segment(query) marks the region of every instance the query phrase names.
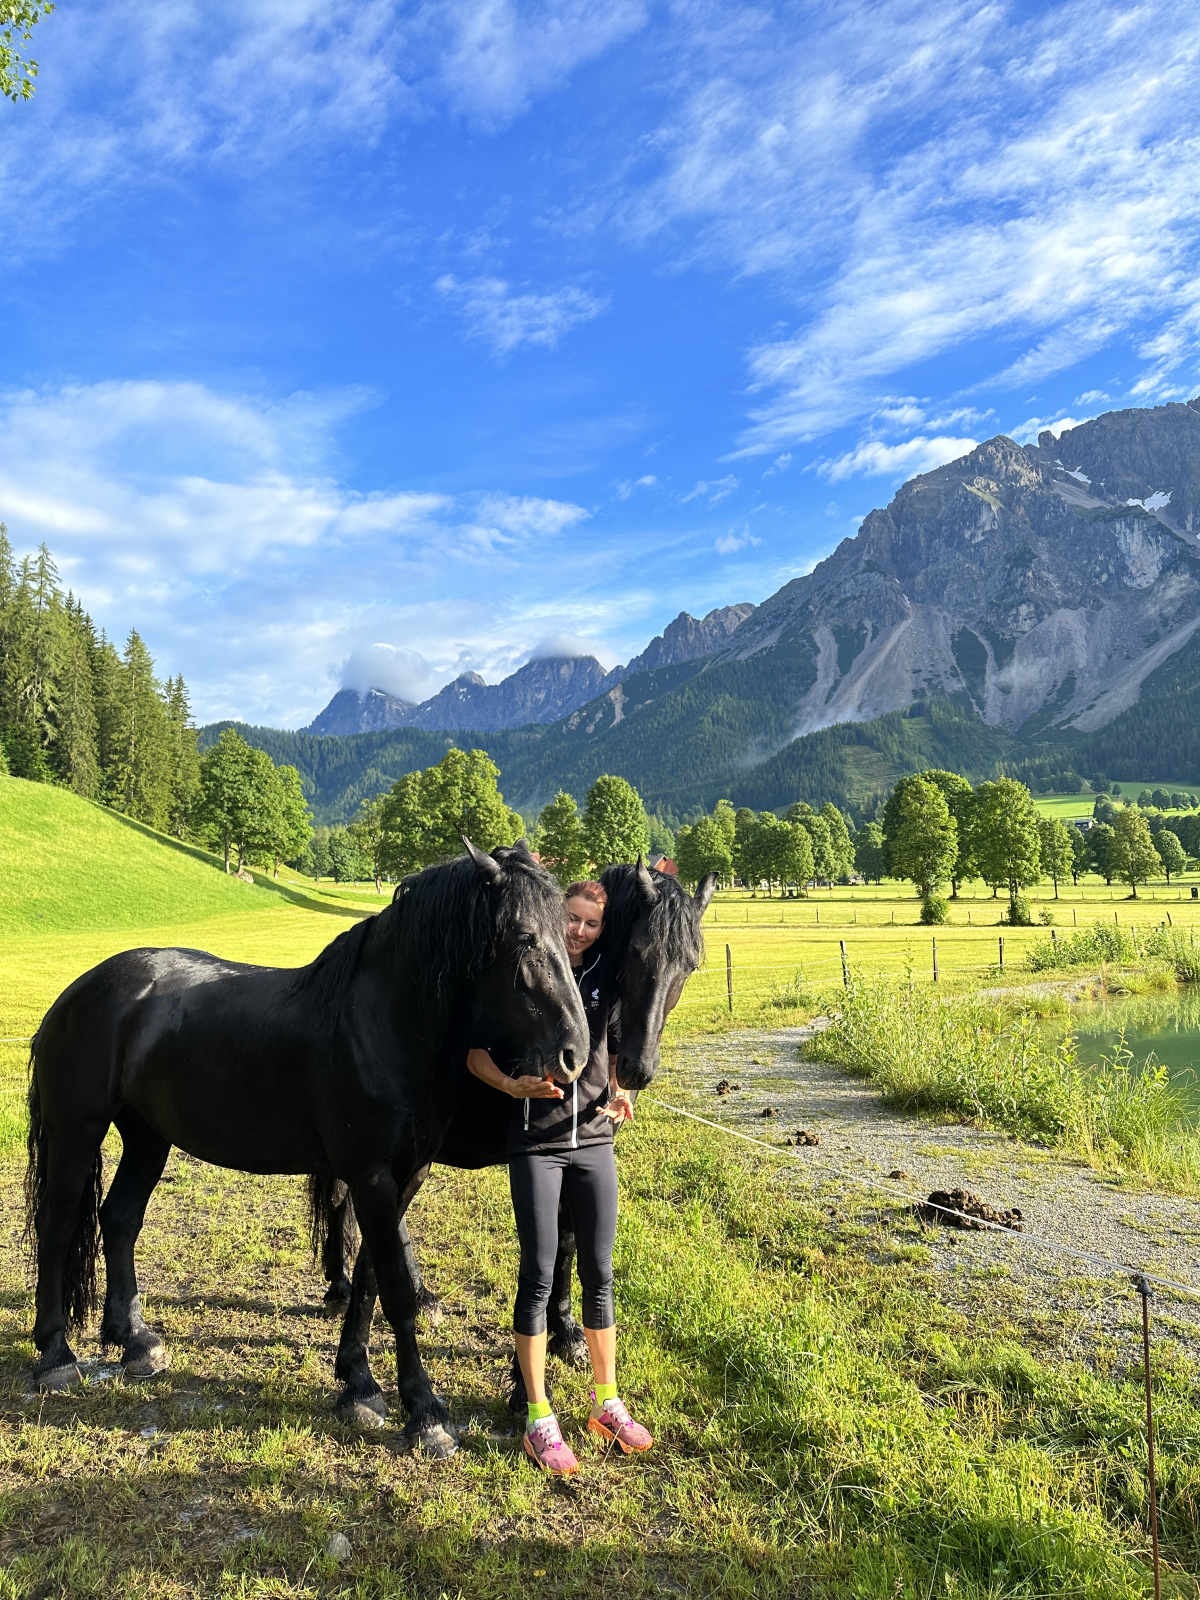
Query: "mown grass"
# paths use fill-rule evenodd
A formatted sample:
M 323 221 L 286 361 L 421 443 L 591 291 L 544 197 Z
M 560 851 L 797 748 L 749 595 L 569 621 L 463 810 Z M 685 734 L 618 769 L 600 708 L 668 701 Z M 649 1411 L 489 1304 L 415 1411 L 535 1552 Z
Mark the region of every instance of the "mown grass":
M 218 1172 L 175 1157 L 144 1234 L 143 1280 L 150 1316 L 168 1332 L 175 1366 L 158 1382 L 129 1388 L 94 1374 L 83 1392 L 28 1400 L 20 1373 L 29 1356 L 29 1301 L 11 1227 L 0 1279 L 0 1594 L 7 1596 L 506 1596 L 514 1593 L 862 1597 L 1083 1595 L 1110 1600 L 1147 1594 L 1138 1371 L 1100 1374 L 1029 1341 L 1019 1310 L 1000 1296 L 977 1322 L 939 1304 L 934 1274 L 910 1259 L 915 1224 L 862 1211 L 842 1231 L 771 1159 L 728 1149 L 715 1133 L 656 1112 L 649 1096 L 618 1146 L 623 1206 L 617 1253 L 623 1389 L 657 1435 L 648 1459 L 619 1460 L 591 1448 L 583 1434 L 587 1379 L 556 1367 L 557 1404 L 584 1468 L 570 1487 L 541 1481 L 522 1458 L 502 1400 L 516 1259 L 504 1172 L 438 1173 L 413 1210 L 424 1262 L 449 1314 L 423 1337 L 433 1376 L 463 1433 L 462 1452 L 445 1466 L 396 1453 L 395 1433 L 360 1437 L 331 1420 L 333 1325 L 318 1314 L 319 1287 L 307 1270 L 297 1184 Z M 1181 1356 L 1162 1363 L 1157 1382 L 1162 1529 L 1168 1565 L 1191 1571 L 1200 1552 L 1194 1370 Z M 353 1557 L 341 1568 L 323 1553 L 331 1531 L 349 1537 Z M 15 1222 L 17 1169 L 3 1170 L 5 1214 Z M 375 1370 L 391 1388 L 382 1335 Z
M 1082 1158 L 1098 1170 L 1134 1175 L 1185 1193 L 1200 1193 L 1200 1132 L 1189 1114 L 1187 1098 L 1170 1083 L 1167 1069 L 1151 1058 L 1141 1065 L 1121 1043 L 1095 1066 L 1081 1066 L 1071 1033 L 1054 1043 L 1038 1022 L 1043 1011 L 974 994 L 944 997 L 916 983 L 889 984 L 853 979 L 840 997 L 832 1026 L 802 1046 L 804 1053 L 871 1079 L 891 1103 L 905 1109 L 961 1113 L 1028 1138 L 1035 1137 Z

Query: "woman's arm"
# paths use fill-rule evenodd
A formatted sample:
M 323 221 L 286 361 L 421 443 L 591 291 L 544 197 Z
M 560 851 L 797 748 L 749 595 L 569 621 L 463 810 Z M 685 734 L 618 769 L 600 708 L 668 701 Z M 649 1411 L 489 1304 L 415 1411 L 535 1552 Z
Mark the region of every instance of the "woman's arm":
M 468 1051 L 467 1060 L 468 1069 L 476 1077 L 493 1088 L 514 1098 L 563 1098 L 563 1089 L 551 1080 L 530 1076 L 524 1076 L 514 1079 L 502 1072 L 485 1049 L 473 1048 Z

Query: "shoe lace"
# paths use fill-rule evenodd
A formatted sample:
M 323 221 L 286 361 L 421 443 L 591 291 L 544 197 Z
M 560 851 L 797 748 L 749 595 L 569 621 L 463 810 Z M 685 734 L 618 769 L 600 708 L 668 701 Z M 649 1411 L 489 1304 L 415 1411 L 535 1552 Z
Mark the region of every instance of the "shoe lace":
M 531 1435 L 542 1448 L 553 1448 L 563 1443 L 560 1427 L 555 1416 L 551 1416 L 538 1420 L 530 1431 Z
M 632 1418 L 620 1397 L 614 1397 L 605 1401 L 602 1409 L 622 1426 L 632 1423 Z

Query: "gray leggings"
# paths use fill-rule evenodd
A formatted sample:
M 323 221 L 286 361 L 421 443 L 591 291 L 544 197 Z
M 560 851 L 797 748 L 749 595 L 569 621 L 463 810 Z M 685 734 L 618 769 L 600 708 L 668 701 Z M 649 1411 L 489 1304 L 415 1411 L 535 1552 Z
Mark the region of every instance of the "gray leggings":
M 601 1330 L 615 1325 L 612 1258 L 617 1216 L 617 1181 L 611 1140 L 574 1149 L 548 1149 L 509 1157 L 510 1185 L 521 1252 L 513 1330 L 520 1335 L 535 1335 L 545 1332 L 547 1307 L 552 1287 L 559 1239 L 558 1214 L 561 1194 L 567 1198 L 576 1235 L 579 1274 L 583 1289 L 583 1327 Z

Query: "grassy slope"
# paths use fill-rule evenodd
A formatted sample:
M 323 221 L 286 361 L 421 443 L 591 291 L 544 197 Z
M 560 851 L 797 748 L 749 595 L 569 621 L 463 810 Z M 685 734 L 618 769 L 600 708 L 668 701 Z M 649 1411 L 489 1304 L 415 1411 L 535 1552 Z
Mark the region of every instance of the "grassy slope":
M 137 929 L 283 907 L 289 903 L 318 906 L 328 898 L 302 886 L 275 882 L 259 873 L 253 886 L 225 874 L 220 859 L 198 848 L 181 843 L 107 809 L 61 789 L 0 776 L 0 857 L 5 867 L 0 882 L 0 934 L 86 933 L 109 929 Z

